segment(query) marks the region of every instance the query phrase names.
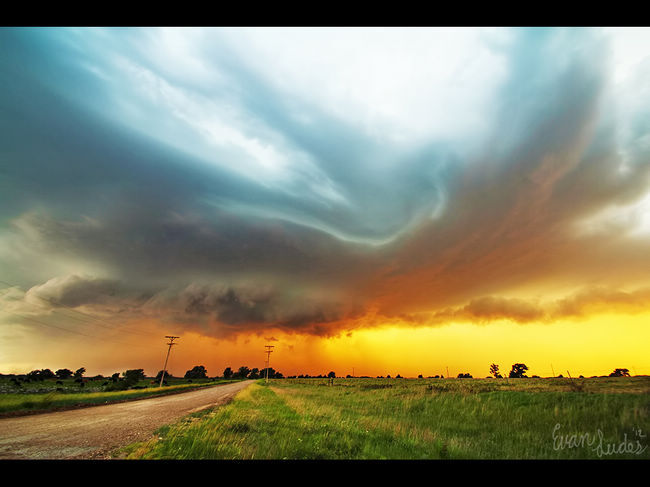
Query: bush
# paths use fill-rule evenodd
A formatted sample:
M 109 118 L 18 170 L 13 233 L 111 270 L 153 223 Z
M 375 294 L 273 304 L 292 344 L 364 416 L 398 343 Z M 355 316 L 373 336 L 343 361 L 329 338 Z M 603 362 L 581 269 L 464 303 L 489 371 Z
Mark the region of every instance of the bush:
M 123 380 L 118 380 L 120 381 L 110 383 L 108 386 L 106 386 L 104 390 L 107 392 L 118 391 L 123 391 L 127 389 L 128 389 L 129 385 Z

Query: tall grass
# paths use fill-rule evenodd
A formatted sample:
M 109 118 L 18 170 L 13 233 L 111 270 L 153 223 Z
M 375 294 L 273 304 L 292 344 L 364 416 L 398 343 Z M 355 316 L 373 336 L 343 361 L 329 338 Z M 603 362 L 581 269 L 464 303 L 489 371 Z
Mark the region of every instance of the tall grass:
M 163 430 L 151 441 L 130 446 L 121 453 L 128 458 L 203 459 L 509 459 L 650 458 L 647 447 L 641 454 L 626 453 L 606 455 L 608 444 L 619 445 L 623 440 L 636 441 L 635 432 L 646 434 L 650 428 L 649 411 L 648 381 L 628 381 L 629 389 L 642 392 L 624 393 L 620 385 L 587 383 L 575 392 L 562 382 L 530 380 L 495 381 L 483 380 L 371 380 L 357 379 L 337 380 L 334 386 L 326 386 L 323 380 L 273 380 L 269 387 L 259 382 L 243 391 L 227 406 L 189 418 Z M 598 442 L 604 446 L 598 454 Z M 585 392 L 589 388 L 602 392 Z

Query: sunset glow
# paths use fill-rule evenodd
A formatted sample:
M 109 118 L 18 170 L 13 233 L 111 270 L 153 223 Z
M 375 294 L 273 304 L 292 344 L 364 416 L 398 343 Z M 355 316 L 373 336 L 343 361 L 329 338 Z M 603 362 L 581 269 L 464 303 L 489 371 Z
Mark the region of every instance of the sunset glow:
M 168 334 L 179 336 L 167 369 L 177 377 L 201 363 L 213 377 L 228 367 L 265 367 L 264 345 L 274 345 L 270 366 L 286 375 L 335 373 L 339 376 L 488 376 L 492 362 L 506 373 L 514 363 L 527 363 L 530 375 L 605 375 L 622 366 L 637 376 L 650 372 L 650 28 L 543 28 L 1 28 L 0 37 L 1 114 L 0 203 L 0 373 L 24 373 L 40 368 L 86 367 L 88 376 L 141 368 L 150 376 L 162 370 Z

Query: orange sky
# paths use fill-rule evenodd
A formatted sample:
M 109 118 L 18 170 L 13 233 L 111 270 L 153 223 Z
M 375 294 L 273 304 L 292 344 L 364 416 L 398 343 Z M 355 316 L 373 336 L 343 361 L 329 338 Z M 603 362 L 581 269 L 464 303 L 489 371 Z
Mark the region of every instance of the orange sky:
M 227 340 L 211 338 L 193 333 L 183 333 L 172 350 L 168 369 L 177 377 L 196 365 L 205 365 L 209 375 L 220 375 L 228 365 L 234 369 L 243 366 L 263 368 L 266 360 L 264 345 L 271 344 L 275 346 L 270 365 L 286 375 L 308 374 L 313 375 L 326 374 L 332 369 L 339 376 L 350 374 L 372 376 L 385 375 L 410 377 L 445 374 L 471 373 L 475 378 L 488 376 L 490 363 L 498 363 L 502 372 L 507 372 L 515 362 L 529 365 L 529 375 L 551 376 L 551 367 L 559 374 L 576 376 L 607 375 L 616 368 L 627 368 L 634 374 L 650 374 L 650 358 L 647 352 L 650 335 L 648 328 L 649 313 L 631 315 L 603 313 L 597 316 L 572 320 L 565 320 L 552 324 L 519 324 L 503 321 L 482 325 L 467 323 L 455 323 L 442 326 L 411 326 L 395 323 L 384 326 L 362 329 L 328 338 L 283 333 L 273 329 L 264 335 L 250 334 Z M 150 328 L 151 337 L 117 335 L 113 338 L 124 343 L 108 342 L 98 343 L 82 337 L 45 339 L 41 336 L 18 330 L 9 352 L 5 349 L 2 373 L 22 373 L 41 368 L 87 368 L 87 375 L 107 375 L 133 368 L 144 368 L 147 374 L 153 375 L 162 368 L 167 348 L 161 330 L 157 339 L 155 328 Z M 30 342 L 32 353 L 25 359 L 17 352 Z M 266 340 L 271 334 L 275 340 Z
M 38 368 L 86 368 L 91 376 L 141 368 L 152 375 L 162 368 L 166 351 L 164 335 L 180 335 L 168 368 L 176 375 L 203 364 L 214 377 L 226 367 L 264 367 L 264 344 L 276 345 L 270 364 L 285 374 L 397 375 L 407 376 L 468 373 L 483 378 L 494 361 L 506 374 L 514 362 L 527 363 L 531 375 L 567 374 L 602 375 L 623 367 L 636 374 L 650 374 L 647 350 L 650 339 L 650 70 L 650 29 L 553 28 L 347 29 L 1 28 L 0 101 L 5 119 L 0 174 L 0 373 L 25 373 Z

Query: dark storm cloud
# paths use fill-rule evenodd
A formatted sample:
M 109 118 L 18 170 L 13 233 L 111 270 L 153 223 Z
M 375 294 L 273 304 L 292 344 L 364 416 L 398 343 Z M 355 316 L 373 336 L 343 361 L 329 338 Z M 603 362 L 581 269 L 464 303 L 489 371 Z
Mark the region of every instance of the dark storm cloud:
M 287 331 L 303 331 L 322 323 L 332 323 L 351 316 L 353 311 L 347 303 L 342 303 L 302 290 L 295 292 L 289 292 L 285 289 L 257 284 L 246 284 L 235 287 L 223 285 L 200 285 L 192 284 L 170 299 L 173 308 L 183 309 L 178 319 L 184 319 L 204 315 L 220 325 L 219 332 L 247 329 L 257 329 L 271 323 L 277 328 Z M 165 298 L 158 300 L 155 296 L 145 308 L 164 306 Z
M 77 307 L 83 305 L 103 303 L 112 298 L 118 290 L 118 282 L 108 279 L 71 275 L 60 278 L 55 278 L 41 285 L 34 286 L 27 291 L 25 298 L 28 302 L 32 299 L 41 300 L 56 308 L 61 306 L 66 307 Z
M 488 134 L 476 135 L 478 149 L 470 153 L 441 136 L 398 145 L 326 110 L 315 92 L 311 100 L 270 82 L 256 61 L 230 48 L 220 30 L 201 33 L 201 46 L 181 69 L 152 47 L 161 41 L 157 29 L 4 29 L 0 31 L 1 127 L 0 194 L 0 255 L 6 280 L 48 295 L 70 306 L 113 306 L 132 315 L 163 317 L 219 335 L 262 329 L 270 322 L 281 329 L 327 335 L 374 306 L 381 317 L 401 316 L 418 322 L 418 311 L 432 323 L 459 318 L 479 322 L 509 319 L 523 323 L 541 321 L 555 315 L 539 303 L 497 296 L 517 286 L 550 277 L 572 279 L 605 275 L 614 260 L 627 273 L 647 263 L 643 242 L 634 243 L 611 236 L 597 240 L 575 236 L 575 223 L 607 206 L 632 202 L 648 190 L 650 170 L 644 104 L 623 121 L 612 106 L 605 39 L 591 29 L 516 29 L 502 49 L 506 75 L 489 115 Z M 558 316 L 585 309 L 578 298 L 568 298 Z M 185 69 L 196 69 L 196 78 L 185 75 Z M 620 151 L 625 148 L 625 172 Z M 617 302 L 616 294 L 602 297 Z

